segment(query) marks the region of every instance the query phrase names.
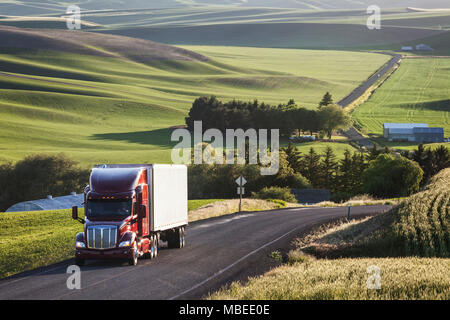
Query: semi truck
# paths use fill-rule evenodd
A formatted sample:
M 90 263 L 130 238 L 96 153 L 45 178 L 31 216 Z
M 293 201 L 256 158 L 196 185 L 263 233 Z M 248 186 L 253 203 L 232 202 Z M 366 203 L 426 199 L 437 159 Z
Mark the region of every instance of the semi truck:
M 122 165 L 112 164 L 108 165 L 95 165 L 91 172 L 89 184 L 84 191 L 84 218 L 79 217 L 77 205 L 72 208 L 72 218 L 84 224 L 84 231 L 77 234 L 75 238 L 75 256 L 76 264 L 83 265 L 87 259 L 126 259 L 130 265 L 136 265 L 139 257 L 154 259 L 158 254 L 158 248 L 160 241 L 167 242 L 168 248 L 181 248 L 185 246 L 185 228 L 188 223 L 187 190 L 187 169 L 185 165 L 146 164 Z

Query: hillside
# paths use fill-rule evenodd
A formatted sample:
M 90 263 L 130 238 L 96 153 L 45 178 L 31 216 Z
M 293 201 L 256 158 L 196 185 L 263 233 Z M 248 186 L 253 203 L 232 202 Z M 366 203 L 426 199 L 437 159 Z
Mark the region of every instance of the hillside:
M 127 38 L 72 31 L 52 30 L 21 30 L 9 27 L 1 27 L 2 37 L 8 47 L 0 47 L 0 146 L 3 150 L 0 162 L 20 160 L 27 154 L 64 152 L 86 167 L 105 162 L 170 162 L 171 147 L 175 144 L 170 141 L 170 127 L 182 124 L 195 97 L 215 95 L 222 99 L 258 100 L 277 104 L 293 98 L 301 105 L 314 107 L 326 91 L 332 91 L 336 99 L 344 96 L 388 60 L 386 55 L 333 51 L 325 52 L 279 49 L 204 47 L 177 48 L 146 41 Z
M 194 6 L 206 6 L 249 7 L 295 8 L 304 10 L 337 9 L 357 9 L 366 8 L 373 3 L 368 0 L 357 1 L 335 0 L 324 0 L 320 1 L 308 0 L 280 0 L 276 1 L 270 0 L 193 0 L 186 1 L 176 0 L 162 0 L 149 2 L 144 0 L 130 0 L 125 2 L 121 1 L 96 0 L 84 2 L 80 5 L 83 9 L 88 10 L 140 9 L 147 8 L 155 9 Z M 41 14 L 53 12 L 60 12 L 66 9 L 68 4 L 78 4 L 81 2 L 75 0 L 65 1 L 56 1 L 42 0 L 38 2 L 34 1 L 26 0 L 20 2 L 12 1 L 1 4 L 0 9 L 5 14 L 10 14 L 13 12 L 23 14 Z M 393 2 L 388 0 L 379 0 L 376 4 L 382 7 L 391 7 L 389 6 L 402 7 L 433 8 L 444 8 L 449 6 L 447 0 L 397 0 Z
M 368 16 L 366 10 L 371 2 L 335 1 L 223 1 L 219 0 L 203 1 L 173 1 L 169 0 L 149 3 L 137 0 L 127 3 L 126 7 L 120 2 L 89 2 L 82 4 L 82 30 L 129 36 L 170 44 L 201 45 L 219 45 L 350 50 L 400 50 L 402 45 L 429 44 L 435 49 L 434 54 L 449 55 L 450 19 L 450 10 L 432 10 L 419 8 L 448 8 L 446 1 L 398 1 L 394 4 L 389 1 L 383 1 L 376 3 L 383 8 L 381 20 L 382 28 L 376 31 L 368 30 L 366 24 Z M 38 28 L 67 29 L 64 18 L 66 3 L 52 3 L 51 8 L 41 2 L 32 6 L 24 2 L 9 5 L 5 15 L 0 17 L 0 25 L 28 28 Z M 32 7 L 44 11 L 33 12 Z
M 102 35 L 90 32 L 46 29 L 26 29 L 4 26 L 0 26 L 0 47 L 40 50 L 46 50 L 98 56 L 113 57 L 119 58 L 124 57 L 136 61 L 145 63 L 154 60 L 208 61 L 206 57 L 190 51 L 146 40 L 136 39 L 121 36 L 111 35 Z
M 449 288 L 450 284 L 450 219 L 449 215 L 450 205 L 450 169 L 445 169 L 435 176 L 425 190 L 406 199 L 398 208 L 374 217 L 348 222 L 340 222 L 321 227 L 310 234 L 297 239 L 292 250 L 286 253 L 285 263 L 261 276 L 251 278 L 245 283 L 236 282 L 211 295 L 209 299 L 280 299 L 284 300 L 315 299 L 325 300 L 344 299 L 367 299 L 371 300 L 386 299 L 437 299 L 448 300 L 450 296 Z M 380 287 L 376 290 L 368 288 L 369 279 L 379 269 Z M 276 257 L 283 255 L 278 251 L 271 254 Z

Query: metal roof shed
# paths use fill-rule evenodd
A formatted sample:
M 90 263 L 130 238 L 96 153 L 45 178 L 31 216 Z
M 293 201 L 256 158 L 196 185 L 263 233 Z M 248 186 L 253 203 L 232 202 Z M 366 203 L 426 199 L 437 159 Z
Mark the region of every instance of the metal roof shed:
M 49 197 L 45 199 L 34 200 L 17 203 L 12 206 L 5 211 L 7 212 L 35 211 L 48 210 L 54 210 L 69 209 L 75 206 L 83 207 L 84 198 L 84 194 L 72 194 L 72 195 L 57 197 Z

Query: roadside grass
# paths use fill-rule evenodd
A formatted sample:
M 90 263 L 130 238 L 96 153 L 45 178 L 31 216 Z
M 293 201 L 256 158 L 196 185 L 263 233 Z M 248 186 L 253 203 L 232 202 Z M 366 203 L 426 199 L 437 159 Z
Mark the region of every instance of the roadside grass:
M 231 199 L 211 203 L 197 209 L 189 212 L 189 222 L 215 217 L 226 215 L 234 213 L 239 212 L 239 199 Z M 260 211 L 283 208 L 287 206 L 287 205 L 284 201 L 271 199 L 272 200 L 250 199 L 242 199 L 242 212 L 256 211 Z
M 234 282 L 230 287 L 222 289 L 207 298 L 212 299 L 273 300 L 334 300 L 338 299 L 353 300 L 408 300 L 415 299 L 446 300 L 450 299 L 450 277 L 450 259 L 436 259 L 411 257 L 409 258 L 370 258 L 358 259 L 318 260 L 310 259 L 302 263 L 297 263 L 293 265 L 285 265 L 274 269 L 260 277 L 252 278 L 245 284 Z M 377 266 L 381 271 L 381 290 L 367 289 L 367 281 L 371 275 L 367 270 L 371 266 Z
M 427 123 L 431 127 L 444 127 L 445 137 L 450 136 L 450 98 L 448 70 L 450 69 L 450 59 L 428 58 L 418 58 L 416 59 L 404 59 L 395 73 L 378 88 L 374 92 L 366 102 L 356 108 L 352 114 L 358 125 L 366 133 L 373 138 L 378 138 L 382 136 L 383 122 L 400 122 Z M 400 149 L 413 149 L 418 145 L 411 143 L 402 143 L 386 142 L 381 139 L 374 139 L 380 144 Z
M 0 278 L 8 276 L 24 271 L 55 263 L 73 257 L 74 251 L 74 241 L 76 233 L 83 231 L 83 226 L 72 219 L 70 210 L 59 210 L 55 211 L 40 211 L 32 212 L 0 213 Z M 81 216 L 85 213 L 81 209 Z
M 197 200 L 188 200 L 188 211 L 190 211 L 195 210 L 199 208 L 215 202 L 222 201 L 225 199 L 199 199 Z
M 293 242 L 293 248 L 288 252 L 287 263 L 270 271 L 262 276 L 250 278 L 247 283 L 235 282 L 210 295 L 207 299 L 281 299 L 285 300 L 310 299 L 367 299 L 371 300 L 384 299 L 419 299 L 446 300 L 450 299 L 450 230 L 449 226 L 450 180 L 450 169 L 444 169 L 434 177 L 424 190 L 402 201 L 399 205 L 389 212 L 348 222 L 343 219 L 320 227 Z M 369 289 L 367 285 L 374 273 L 370 269 L 373 265 L 380 270 L 381 289 Z
M 74 254 L 74 240 L 77 233 L 83 231 L 83 225 L 72 219 L 71 210 L 55 210 L 51 211 L 42 211 L 22 212 L 0 213 L 0 278 L 2 278 L 25 271 L 52 264 L 72 258 Z M 202 200 L 188 200 L 189 216 L 189 222 L 237 212 L 238 200 L 202 199 Z M 282 203 L 278 202 L 259 200 L 258 201 L 245 199 L 243 209 L 247 211 L 254 211 L 265 210 L 283 207 Z M 84 210 L 80 209 L 80 217 L 84 217 Z

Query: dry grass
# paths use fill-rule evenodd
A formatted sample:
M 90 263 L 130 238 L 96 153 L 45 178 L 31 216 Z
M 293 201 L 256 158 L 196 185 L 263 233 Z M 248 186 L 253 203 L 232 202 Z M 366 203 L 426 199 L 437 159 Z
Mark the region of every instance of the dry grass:
M 239 199 L 230 199 L 232 200 L 227 200 L 215 202 L 196 209 L 189 212 L 189 222 L 210 218 L 234 213 L 239 211 Z M 275 209 L 281 208 L 283 206 L 281 204 L 269 201 L 257 199 L 243 199 L 242 204 L 242 211 L 259 211 Z
M 211 295 L 208 299 L 232 299 L 255 300 L 259 299 L 284 300 L 316 299 L 320 300 L 341 299 L 375 300 L 382 299 L 439 299 L 446 300 L 450 299 L 450 259 L 414 258 L 349 259 L 329 260 L 318 260 L 310 259 L 305 262 L 276 268 L 262 276 L 250 279 L 248 283 L 244 285 L 238 282 Z M 377 266 L 381 271 L 381 289 L 368 289 L 367 281 L 371 275 L 367 273 L 368 266 Z
M 237 282 L 211 295 L 209 299 L 281 299 L 285 300 L 300 299 L 437 299 L 450 300 L 449 218 L 450 180 L 450 169 L 445 169 L 435 176 L 425 190 L 404 200 L 398 208 L 376 216 L 348 222 L 344 220 L 325 225 L 315 230 L 308 235 L 295 241 L 295 248 L 288 253 L 287 264 L 274 269 L 262 276 L 249 279 L 245 284 Z M 371 275 L 367 268 L 371 266 L 376 266 L 380 271 L 381 289 L 368 289 L 367 282 Z M 360 199 L 366 201 L 371 199 Z

